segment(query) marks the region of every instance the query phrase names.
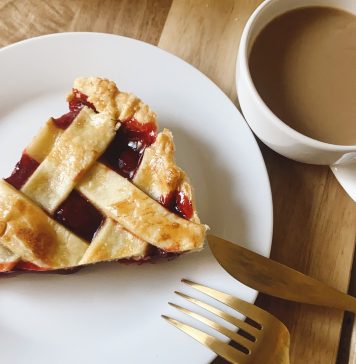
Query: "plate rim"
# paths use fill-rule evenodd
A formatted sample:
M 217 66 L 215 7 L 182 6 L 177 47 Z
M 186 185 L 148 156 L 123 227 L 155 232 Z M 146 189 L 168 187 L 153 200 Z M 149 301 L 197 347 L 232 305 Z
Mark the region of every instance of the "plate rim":
M 250 136 L 250 140 L 249 143 L 253 144 L 261 164 L 260 173 L 262 174 L 265 181 L 266 193 L 266 211 L 268 211 L 268 220 L 266 225 L 268 228 L 268 233 L 266 237 L 266 252 L 265 256 L 270 257 L 272 246 L 274 220 L 273 209 L 273 203 L 271 185 L 265 161 L 262 153 L 255 136 L 245 119 L 242 113 L 235 104 L 220 87 L 211 80 L 208 76 L 188 62 L 176 55 L 166 50 L 161 48 L 157 45 L 145 42 L 145 41 L 116 34 L 101 32 L 82 32 L 84 31 L 72 32 L 58 32 L 41 35 L 25 39 L 12 43 L 0 48 L 0 57 L 5 53 L 10 52 L 14 49 L 16 49 L 28 44 L 35 43 L 45 39 L 79 36 L 95 37 L 124 39 L 129 42 L 139 43 L 142 47 L 153 48 L 157 53 L 157 51 L 174 58 L 178 62 L 182 62 L 193 71 L 198 73 L 207 83 L 219 93 L 234 107 L 235 111 L 244 122 L 244 127 Z M 253 297 L 251 298 L 250 303 L 254 303 L 259 293 L 257 290 L 253 289 Z

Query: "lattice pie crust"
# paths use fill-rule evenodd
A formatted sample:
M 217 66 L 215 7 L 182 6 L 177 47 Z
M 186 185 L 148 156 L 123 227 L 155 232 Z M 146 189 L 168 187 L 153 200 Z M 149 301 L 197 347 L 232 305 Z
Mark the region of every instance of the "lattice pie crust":
M 184 171 L 177 166 L 174 160 L 174 146 L 172 134 L 167 128 L 159 133 L 155 113 L 136 96 L 119 91 L 114 82 L 96 77 L 76 79 L 72 90 L 68 97 L 70 111 L 59 118 L 50 118 L 24 152 L 11 177 L 0 181 L 0 271 L 64 269 L 103 261 L 120 260 L 146 260 L 156 256 L 166 256 L 202 249 L 207 226 L 200 223 L 196 209 L 191 185 Z

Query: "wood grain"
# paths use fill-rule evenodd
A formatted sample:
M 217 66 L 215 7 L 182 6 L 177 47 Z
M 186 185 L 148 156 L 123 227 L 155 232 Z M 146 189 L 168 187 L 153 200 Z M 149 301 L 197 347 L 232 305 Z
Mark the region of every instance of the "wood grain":
M 352 364 L 356 364 L 356 319 L 355 314 L 345 312 L 343 324 L 342 336 L 342 340 L 340 342 L 337 364 L 342 364 L 347 363 Z M 354 259 L 352 271 L 351 275 L 351 279 L 348 292 L 351 296 L 356 296 L 356 255 L 354 255 Z
M 235 74 L 235 62 L 241 33 L 244 25 L 250 15 L 260 1 L 236 1 L 232 0 L 214 1 L 179 0 L 173 2 L 159 42 L 159 46 L 181 57 L 196 67 L 212 79 L 232 100 L 236 101 Z
M 355 248 L 356 218 L 355 205 L 338 184 L 328 167 L 306 165 L 292 161 L 278 155 L 266 147 L 261 146 L 270 177 L 274 204 L 274 232 L 272 252 L 273 258 L 323 281 L 343 291 L 347 290 L 353 253 Z M 186 0 L 173 2 L 160 40 L 159 46 L 179 56 L 199 68 L 212 79 L 235 101 L 235 63 L 237 47 L 244 23 L 260 1 L 201 1 Z M 339 311 L 311 307 L 286 302 L 261 295 L 257 301 L 260 306 L 269 310 L 287 324 L 292 334 L 291 359 L 292 364 L 330 364 L 335 363 L 337 353 L 343 314 Z M 219 358 L 215 363 L 223 363 Z
M 0 46 L 4 46 L 24 39 L 49 33 L 73 31 L 86 31 L 118 34 L 135 38 L 151 43 L 157 44 L 171 4 L 171 0 L 52 0 L 47 2 L 40 0 L 0 0 Z
M 350 275 L 350 269 L 355 246 L 355 205 L 346 195 L 327 167 L 305 165 L 287 160 L 264 147 L 262 147 L 270 175 L 272 191 L 274 199 L 275 218 L 272 257 L 346 292 Z M 283 303 L 276 299 L 261 296 L 258 300 L 259 304 L 274 314 L 287 324 L 294 338 L 292 342 L 292 358 L 295 358 L 295 363 L 336 363 L 338 344 L 343 316 L 342 312 L 287 303 Z
M 0 0 L 0 46 L 42 34 L 67 31 L 93 31 L 119 34 L 143 40 L 160 46 L 190 62 L 217 83 L 232 100 L 236 103 L 235 78 L 235 61 L 241 32 L 247 18 L 262 0 L 222 0 L 218 1 L 188 0 L 124 0 L 53 0 L 46 2 L 39 0 Z M 356 207 L 340 187 L 327 167 L 310 166 L 287 160 L 261 145 L 270 177 L 274 204 L 274 233 L 272 251 L 273 258 L 313 276 L 337 288 L 346 291 L 350 275 L 352 258 L 355 247 L 356 225 Z M 343 315 L 341 312 L 291 303 L 261 295 L 257 301 L 260 306 L 267 309 L 285 322 L 292 334 L 291 364 L 335 364 Z M 350 363 L 356 364 L 356 344 L 350 348 Z M 345 360 L 337 364 L 347 364 Z M 214 363 L 223 363 L 218 360 Z

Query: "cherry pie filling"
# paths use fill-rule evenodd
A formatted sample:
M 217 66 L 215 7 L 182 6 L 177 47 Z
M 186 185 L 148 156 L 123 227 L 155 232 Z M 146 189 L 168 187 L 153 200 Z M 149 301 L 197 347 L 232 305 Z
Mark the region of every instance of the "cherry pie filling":
M 132 180 L 141 162 L 145 149 L 156 140 L 157 132 L 155 123 L 151 122 L 144 124 L 139 123 L 135 118 L 123 121 L 114 138 L 100 159 L 101 162 L 124 177 Z M 54 213 L 53 218 L 74 233 L 89 243 L 101 227 L 106 218 L 81 194 L 74 190 Z M 20 191 L 22 187 L 35 171 L 40 164 L 24 151 L 11 176 L 4 180 Z M 82 108 L 86 106 L 97 112 L 94 105 L 88 101 L 88 97 L 77 90 L 73 89 L 73 96 L 69 101 L 69 112 L 58 118 L 52 118 L 53 123 L 59 128 L 64 130 L 69 127 Z M 193 214 L 192 202 L 182 191 L 174 191 L 167 196 L 162 196 L 159 202 L 170 211 L 186 219 L 190 219 Z M 146 257 L 142 258 L 142 262 L 154 257 L 165 258 L 172 258 L 181 254 L 166 251 L 151 245 Z M 41 271 L 46 270 L 32 263 L 19 261 L 12 270 L 36 270 Z M 129 259 L 122 259 L 122 261 L 134 261 Z
M 91 108 L 92 110 L 96 112 L 94 105 L 87 100 L 88 96 L 75 89 L 72 89 L 72 97 L 69 101 L 69 112 L 65 114 L 58 118 L 53 118 L 53 121 L 58 128 L 63 129 L 68 128 L 75 118 L 79 113 L 84 106 Z
M 166 196 L 161 198 L 159 202 L 169 210 L 174 213 L 186 219 L 190 219 L 193 215 L 193 208 L 191 200 L 181 191 L 172 191 L 171 193 Z
M 86 241 L 91 242 L 96 233 L 104 222 L 105 220 L 104 216 L 81 194 L 74 189 L 67 198 L 54 213 L 54 219 L 63 225 L 68 229 Z
M 25 151 L 22 155 L 21 159 L 16 165 L 10 177 L 9 177 L 4 180 L 14 187 L 19 190 L 26 182 L 29 178 L 35 171 L 39 165 L 39 163 L 28 155 Z
M 124 177 L 132 180 L 141 162 L 145 149 L 155 141 L 157 133 L 155 124 L 151 122 L 143 125 L 138 122 L 133 118 L 126 121 L 121 125 L 114 138 L 100 159 L 100 161 Z

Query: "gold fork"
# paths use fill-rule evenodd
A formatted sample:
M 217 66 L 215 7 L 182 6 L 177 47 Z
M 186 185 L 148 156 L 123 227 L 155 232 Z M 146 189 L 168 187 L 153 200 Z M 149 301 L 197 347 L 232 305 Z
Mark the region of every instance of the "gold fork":
M 161 316 L 173 325 L 209 348 L 217 354 L 232 363 L 237 364 L 251 364 L 255 363 L 276 364 L 289 364 L 289 354 L 290 336 L 288 330 L 283 323 L 267 312 L 255 306 L 240 299 L 208 287 L 183 279 L 183 282 L 203 293 L 229 306 L 248 318 L 249 320 L 243 321 L 209 304 L 180 292 L 174 292 L 187 300 L 199 306 L 230 323 L 237 327 L 239 331 L 235 332 L 201 315 L 173 303 L 169 302 L 171 306 L 211 327 L 233 341 L 237 344 L 235 348 L 211 335 L 167 316 L 163 315 Z

